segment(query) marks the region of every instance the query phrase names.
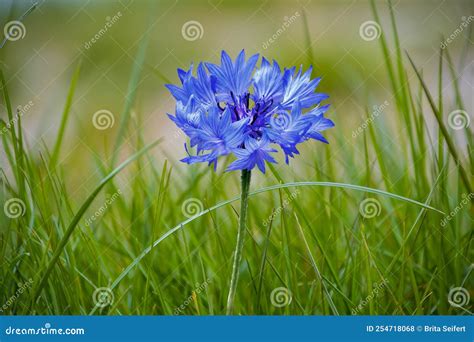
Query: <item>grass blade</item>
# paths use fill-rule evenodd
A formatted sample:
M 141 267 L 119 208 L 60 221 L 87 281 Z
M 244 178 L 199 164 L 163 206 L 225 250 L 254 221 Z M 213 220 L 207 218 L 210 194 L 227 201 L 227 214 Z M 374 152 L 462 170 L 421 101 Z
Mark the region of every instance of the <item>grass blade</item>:
M 136 58 L 134 62 L 125 100 L 125 106 L 121 115 L 121 119 L 118 133 L 115 144 L 115 148 L 111 162 L 112 169 L 118 157 L 121 146 L 124 140 L 130 118 L 130 114 L 135 101 L 136 96 L 140 81 L 140 77 L 145 63 L 146 52 L 150 38 L 151 24 L 151 16 L 150 18 L 150 22 L 143 37 L 140 42 Z M 150 13 L 154 12 L 152 9 Z
M 72 103 L 73 98 L 76 86 L 80 73 L 81 65 L 81 61 L 80 61 L 73 74 L 65 105 L 63 112 L 59 130 L 58 133 L 57 139 L 55 144 L 50 162 L 50 167 L 52 168 L 56 165 L 57 159 L 59 155 L 62 144 L 63 139 L 65 130 L 68 120 Z
M 59 243 L 49 263 L 38 284 L 33 291 L 32 302 L 34 302 L 44 286 L 51 272 L 63 251 L 79 221 L 88 208 L 104 186 L 128 165 L 135 160 L 160 143 L 161 139 L 158 140 L 148 145 L 130 157 L 111 172 L 108 176 L 104 178 L 96 188 L 89 196 L 80 208 L 73 218 L 60 242 Z
M 303 241 L 312 266 L 318 278 L 322 285 L 323 289 L 324 292 L 326 296 L 330 307 L 334 315 L 339 315 L 338 311 L 333 301 L 324 281 L 314 258 L 312 254 L 308 243 L 306 239 L 302 228 L 300 224 L 297 216 L 295 212 L 295 217 L 297 224 L 298 230 Z
M 428 205 L 399 195 L 376 189 L 362 186 L 343 183 L 323 182 L 294 182 L 292 183 L 278 184 L 273 186 L 262 188 L 249 193 L 249 197 L 262 193 L 270 191 L 292 187 L 321 186 L 350 189 L 360 191 L 382 195 L 420 206 L 440 213 L 444 215 L 443 212 Z M 120 282 L 145 256 L 155 247 L 167 238 L 183 228 L 186 225 L 198 218 L 202 216 L 236 201 L 240 199 L 240 196 L 238 196 L 219 203 L 210 208 L 204 210 L 192 217 L 182 222 L 173 228 L 169 230 L 149 246 L 128 265 L 124 270 L 116 279 L 109 288 L 114 289 Z
M 21 22 L 37 7 L 37 3 L 33 3 L 27 11 L 17 19 L 17 20 Z M 8 40 L 8 38 L 6 35 L 0 44 L 0 50 L 5 45 Z
M 459 170 L 459 172 L 465 186 L 469 193 L 473 192 L 468 176 L 462 164 L 453 141 L 441 117 L 439 112 L 426 84 L 425 83 L 420 73 L 408 53 L 407 54 L 408 58 L 422 86 L 429 103 L 436 119 L 443 135 L 447 143 L 450 152 Z

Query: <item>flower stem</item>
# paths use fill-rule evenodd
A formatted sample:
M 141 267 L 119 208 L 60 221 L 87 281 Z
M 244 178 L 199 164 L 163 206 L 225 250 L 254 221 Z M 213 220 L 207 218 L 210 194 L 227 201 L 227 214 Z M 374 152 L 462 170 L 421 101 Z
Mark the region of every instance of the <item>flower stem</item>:
M 251 176 L 251 170 L 242 170 L 241 181 L 241 206 L 239 222 L 239 227 L 237 237 L 236 249 L 235 249 L 231 280 L 228 298 L 227 301 L 227 308 L 226 315 L 232 315 L 234 306 L 234 302 L 237 286 L 239 275 L 239 270 L 242 257 L 242 252 L 245 238 L 246 226 L 246 220 L 248 204 L 248 198 Z

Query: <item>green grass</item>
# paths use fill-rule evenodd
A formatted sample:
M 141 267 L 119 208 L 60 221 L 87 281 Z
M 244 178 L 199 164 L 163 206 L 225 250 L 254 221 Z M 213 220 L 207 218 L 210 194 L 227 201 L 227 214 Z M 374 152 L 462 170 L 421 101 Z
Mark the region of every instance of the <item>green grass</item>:
M 394 12 L 389 4 L 390 24 L 380 22 L 378 8 L 372 5 L 374 19 L 388 28 L 379 39 L 392 92 L 390 115 L 379 115 L 357 138 L 341 136 L 342 116 L 333 116 L 336 126 L 329 134 L 330 146 L 309 144 L 290 168 L 282 163 L 271 167 L 266 176 L 253 172 L 247 231 L 234 314 L 304 315 L 315 314 L 472 314 L 472 300 L 460 308 L 449 304 L 448 293 L 455 287 L 473 288 L 473 202 L 464 200 L 471 192 L 474 167 L 472 127 L 455 131 L 446 126 L 449 105 L 464 109 L 455 66 L 448 50 L 440 50 L 438 69 L 420 71 L 420 61 L 407 59 L 398 35 Z M 238 223 L 239 173 L 214 172 L 203 166 L 172 165 L 165 160 L 166 150 L 149 149 L 161 141 L 147 145 L 140 131 L 140 119 L 131 115 L 145 58 L 147 37 L 142 40 L 133 69 L 114 147 L 103 161 L 96 158 L 96 167 L 85 177 L 98 183 L 88 196 L 79 197 L 68 177 L 70 170 L 61 165 L 62 145 L 68 128 L 75 87 L 80 83 L 84 65 L 74 71 L 56 139 L 51 146 L 29 147 L 23 138 L 21 115 L 17 121 L 2 71 L 0 75 L 2 95 L 7 114 L 0 127 L 7 128 L 1 139 L 7 165 L 1 165 L 0 205 L 15 197 L 25 204 L 24 215 L 12 219 L 0 210 L 0 314 L 173 314 L 208 315 L 225 314 Z M 109 306 L 97 306 L 93 298 L 95 290 L 106 286 L 114 296 Z M 189 219 L 181 206 L 189 199 L 196 199 L 202 210 Z M 362 217 L 360 206 L 368 200 L 375 204 L 377 213 L 374 217 Z M 425 83 L 423 74 L 438 74 L 437 94 Z M 437 135 L 431 136 L 426 126 L 435 119 L 437 124 Z M 457 214 L 443 227 L 442 218 L 457 207 Z M 13 299 L 9 300 L 30 278 L 33 284 Z M 86 221 L 106 203 L 106 207 L 89 226 Z M 312 41 L 305 15 L 305 41 Z M 131 147 L 130 157 L 124 157 L 123 145 Z M 279 289 L 282 293 L 272 302 L 272 292 Z M 455 104 L 449 103 L 447 93 L 454 94 Z M 315 57 L 309 47 L 308 60 L 313 63 Z M 443 69 L 449 71 L 450 81 L 443 78 Z M 371 103 L 367 101 L 367 116 L 371 115 Z M 7 127 L 7 122 L 15 122 L 14 127 Z

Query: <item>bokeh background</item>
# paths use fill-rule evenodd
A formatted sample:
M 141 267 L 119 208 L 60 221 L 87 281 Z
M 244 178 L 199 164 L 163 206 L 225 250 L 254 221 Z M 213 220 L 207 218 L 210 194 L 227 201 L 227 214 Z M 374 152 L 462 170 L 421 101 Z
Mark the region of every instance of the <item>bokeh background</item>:
M 394 99 L 379 39 L 364 39 L 361 28 L 366 22 L 375 20 L 368 0 L 256 1 L 207 0 L 202 1 L 88 0 L 38 0 L 36 9 L 22 21 L 26 30 L 22 39 L 7 42 L 0 50 L 0 60 L 13 107 L 29 105 L 22 117 L 23 137 L 32 159 L 38 162 L 55 143 L 74 70 L 82 63 L 58 162 L 62 179 L 72 208 L 77 208 L 106 174 L 102 164 L 108 164 L 116 148 L 122 161 L 140 146 L 163 136 L 164 142 L 149 153 L 144 168 L 151 162 L 157 170 L 171 166 L 173 170 L 167 189 L 170 195 L 164 202 L 163 216 L 156 226 L 150 223 L 151 214 L 141 212 L 140 206 L 156 194 L 152 184 L 135 184 L 139 169 L 131 168 L 119 174 L 116 181 L 126 194 L 122 204 L 110 210 L 91 232 L 77 237 L 67 255 L 89 255 L 76 263 L 78 275 L 64 262 L 69 275 L 52 274 L 57 283 L 72 282 L 82 289 L 78 301 L 67 305 L 68 289 L 54 291 L 51 284 L 42 300 L 54 297 L 57 301 L 49 307 L 30 312 L 63 313 L 88 313 L 92 307 L 92 291 L 86 283 L 106 286 L 155 238 L 183 220 L 181 204 L 190 196 L 197 197 L 205 208 L 238 194 L 239 175 L 223 173 L 222 165 L 215 174 L 203 165 L 189 166 L 178 161 L 185 156 L 185 138 L 165 115 L 174 111 L 175 101 L 163 85 L 178 82 L 176 70 L 201 61 L 219 62 L 222 49 L 234 57 L 243 48 L 248 55 L 258 53 L 285 66 L 313 65 L 313 75 L 323 77 L 318 90 L 330 95 L 328 116 L 337 126 L 325 133 L 330 145 L 308 142 L 300 150 L 301 154 L 287 168 L 281 158 L 276 169 L 285 181 L 330 181 L 364 185 L 387 190 L 424 202 L 435 182 L 436 148 L 410 149 L 407 133 L 400 124 L 401 116 Z M 235 233 L 234 211 L 228 209 L 215 215 L 226 219 L 225 248 L 214 256 L 212 249 L 223 242 L 207 245 L 201 238 L 219 219 L 213 216 L 193 224 L 194 235 L 181 237 L 178 247 L 169 246 L 152 259 L 157 265 L 139 271 L 116 293 L 112 313 L 173 313 L 191 292 L 197 294 L 193 275 L 204 272 L 206 262 L 222 279 L 210 286 L 209 309 L 187 307 L 187 313 L 222 313 L 230 265 L 222 266 L 218 259 L 230 260 Z M 386 291 L 386 303 L 370 304 L 370 313 L 466 313 L 450 306 L 445 300 L 451 285 L 472 288 L 472 206 L 467 205 L 454 225 L 447 251 L 449 258 L 431 253 L 442 246 L 430 240 L 426 251 L 414 248 L 414 259 L 407 262 L 422 278 L 418 284 L 413 273 L 409 275 L 403 288 Z M 440 44 L 474 14 L 472 0 L 392 1 L 402 52 L 407 51 L 421 70 L 430 89 L 437 95 Z M 318 240 L 332 256 L 335 273 L 340 274 L 344 294 L 337 305 L 342 312 L 348 313 L 371 292 L 353 290 L 371 283 L 385 284 L 382 280 L 366 279 L 363 269 L 351 268 L 350 283 L 345 283 L 344 264 L 372 262 L 362 240 L 358 240 L 364 255 L 348 257 L 352 239 L 336 229 L 351 229 L 359 225 L 357 217 L 360 197 L 346 194 L 341 198 L 335 191 L 312 190 L 297 198 L 300 206 L 311 216 L 314 211 L 322 214 L 311 228 L 322 233 Z M 382 216 L 371 224 L 372 244 L 387 267 L 413 223 L 418 224 L 419 207 L 411 210 L 388 201 L 382 203 Z M 469 23 L 448 46 L 456 72 L 459 93 L 463 98 L 464 109 L 472 119 L 474 74 L 473 21 Z M 288 313 L 334 313 L 313 291 L 323 296 L 321 287 L 306 289 L 313 280 L 294 273 L 292 292 L 295 299 Z M 257 245 L 265 243 L 265 230 L 260 224 L 279 203 L 277 194 L 253 201 L 252 227 Z M 424 106 L 419 117 L 426 140 L 436 146 L 438 127 L 426 101 L 416 98 L 414 107 Z M 1 0 L 0 5 L 0 23 L 6 23 L 21 16 L 35 1 Z M 439 195 L 447 197 L 446 212 L 456 205 L 465 191 L 453 172 L 439 191 Z M 443 105 L 446 114 L 459 108 L 449 67 L 443 69 Z M 375 1 L 391 55 L 395 56 L 393 29 L 386 1 Z M 258 267 L 260 258 L 249 257 L 243 271 L 243 299 L 252 287 L 252 272 L 245 267 Z M 93 115 L 102 109 L 110 112 L 115 123 L 102 131 L 93 125 Z M 146 273 L 166 274 L 167 285 L 153 286 L 152 293 L 134 288 L 147 285 Z M 240 313 L 281 313 L 279 307 L 251 305 L 241 299 Z M 372 126 L 379 145 L 373 148 L 367 128 L 361 135 L 353 133 L 381 106 Z M 129 112 L 131 117 L 123 140 L 117 140 L 121 121 L 131 93 L 135 93 Z M 251 184 L 254 189 L 280 182 L 277 177 L 255 173 Z M 206 256 L 181 269 L 170 265 L 186 258 L 194 258 L 197 247 L 204 249 Z M 473 155 L 465 134 L 452 135 L 462 155 Z M 419 170 L 411 158 L 418 153 L 423 156 L 426 184 L 419 184 Z M 415 94 L 421 94 L 418 81 L 406 61 L 406 73 Z M 13 175 L 3 148 L 0 154 L 0 165 L 7 178 Z M 287 249 L 287 237 L 275 238 L 274 250 Z M 269 284 L 267 297 L 286 275 L 281 269 L 274 283 Z M 307 263 L 300 241 L 293 257 Z M 61 235 L 60 223 L 51 223 L 54 227 L 44 236 Z M 88 258 L 98 263 L 95 269 L 81 272 Z M 374 232 L 386 227 L 395 231 L 387 238 Z M 17 312 L 28 312 L 28 304 L 18 301 Z M 92 206 L 89 215 L 105 202 L 101 196 Z M 278 259 L 289 273 L 291 258 Z M 0 104 L 0 115 L 6 122 L 6 109 L 3 100 Z M 115 240 L 125 230 L 130 243 Z M 395 287 L 400 274 L 392 273 L 391 284 Z M 169 258 L 170 266 L 161 268 L 162 258 Z M 433 285 L 440 273 L 444 280 L 440 286 Z M 440 223 L 436 215 L 427 229 Z M 94 239 L 94 247 L 78 247 Z M 102 254 L 101 249 L 105 244 L 114 246 Z M 13 247 L 6 255 L 11 259 L 16 255 Z M 318 260 L 332 258 L 315 252 Z M 284 207 L 293 222 L 293 209 Z M 16 290 L 3 282 L 3 287 L 12 293 Z M 43 253 L 55 246 L 55 237 Z M 36 265 L 32 264 L 29 269 L 33 278 Z M 164 302 L 161 291 L 166 291 L 171 286 Z M 380 168 L 377 158 L 386 159 Z M 307 305 L 301 304 L 308 291 Z M 429 239 L 420 232 L 418 239 Z M 192 24 L 194 32 L 184 28 Z M 147 304 L 138 310 L 137 303 Z
M 184 136 L 179 134 L 165 114 L 174 112 L 174 101 L 164 86 L 167 82 L 178 83 L 176 68 L 188 69 L 191 63 L 206 61 L 219 62 L 222 49 L 235 56 L 242 48 L 249 54 L 259 53 L 269 59 L 276 59 L 283 66 L 314 65 L 314 74 L 324 77 L 318 90 L 330 94 L 332 103 L 331 118 L 339 123 L 337 130 L 340 141 L 332 136 L 335 130 L 328 132 L 333 152 L 341 144 L 353 142 L 351 131 L 365 121 L 367 106 L 380 105 L 392 99 L 381 49 L 377 41 L 364 41 L 359 34 L 360 25 L 373 18 L 368 1 L 155 1 L 132 0 L 111 1 L 1 1 L 1 21 L 14 20 L 36 2 L 39 7 L 25 20 L 26 32 L 24 39 L 7 44 L 1 53 L 13 104 L 22 107 L 32 100 L 34 105 L 24 117 L 25 137 L 31 146 L 55 140 L 73 71 L 81 59 L 83 64 L 81 76 L 72 106 L 72 122 L 66 133 L 67 154 L 62 155 L 62 162 L 75 167 L 68 177 L 79 176 L 82 184 L 84 173 L 88 173 L 91 152 L 100 154 L 110 148 L 119 125 L 102 132 L 92 126 L 92 115 L 100 109 L 111 110 L 117 121 L 124 107 L 133 64 L 138 58 L 140 41 L 150 35 L 133 111 L 140 119 L 147 140 L 162 136 L 166 138 L 165 156 L 175 161 L 183 157 Z M 426 71 L 427 81 L 436 81 L 437 57 L 442 35 L 449 36 L 472 11 L 473 6 L 471 1 L 402 1 L 393 2 L 402 44 Z M 472 87 L 473 79 L 472 50 L 464 62 L 461 90 L 467 97 L 468 112 L 472 112 Z M 189 42 L 182 34 L 183 24 L 196 20 L 201 26 L 198 39 Z M 456 62 L 467 44 L 461 37 L 449 45 Z M 94 43 L 89 42 L 119 12 L 123 15 Z M 380 6 L 382 22 L 390 30 L 389 13 L 383 9 L 384 1 L 376 1 Z M 385 116 L 388 123 L 394 106 L 385 108 Z M 310 38 L 305 31 L 303 13 L 306 17 Z M 447 91 L 447 104 L 455 96 Z M 393 132 L 384 138 L 393 140 L 397 132 Z M 462 35 L 467 36 L 471 25 Z M 278 33 L 285 26 L 284 32 Z M 276 39 L 269 41 L 276 34 Z

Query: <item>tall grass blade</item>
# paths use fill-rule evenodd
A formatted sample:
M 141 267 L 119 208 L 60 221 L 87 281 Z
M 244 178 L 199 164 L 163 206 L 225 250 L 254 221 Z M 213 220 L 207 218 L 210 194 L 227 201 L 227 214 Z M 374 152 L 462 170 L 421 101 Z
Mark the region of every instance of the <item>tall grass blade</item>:
M 121 114 L 119 130 L 116 138 L 115 147 L 111 162 L 111 169 L 115 164 L 122 144 L 124 140 L 130 118 L 130 114 L 135 101 L 136 96 L 141 74 L 145 63 L 146 52 L 150 38 L 150 32 L 151 18 L 150 23 L 147 27 L 145 35 L 141 40 L 139 46 L 136 58 L 134 62 L 132 71 L 128 86 L 124 109 Z M 153 14 L 153 11 L 149 12 Z
M 61 148 L 66 127 L 69 117 L 71 107 L 77 83 L 80 74 L 81 64 L 81 60 L 77 66 L 72 77 L 65 105 L 63 112 L 59 129 L 56 142 L 54 147 L 50 162 L 50 167 L 53 168 L 55 166 L 60 153 L 60 148 Z
M 160 139 L 148 145 L 127 159 L 110 173 L 108 176 L 103 179 L 82 205 L 71 221 L 56 249 L 46 269 L 40 279 L 38 284 L 34 289 L 32 299 L 33 303 L 40 293 L 60 256 L 83 215 L 104 186 L 127 166 L 161 142 L 161 139 Z
M 426 84 L 423 79 L 420 73 L 408 53 L 407 52 L 407 56 L 422 86 L 425 94 L 440 128 L 443 135 L 447 143 L 449 151 L 453 158 L 458 168 L 460 175 L 465 186 L 469 193 L 472 193 L 473 191 L 470 181 L 466 172 L 463 166 L 459 156 L 455 145 L 441 117 L 439 112 Z

